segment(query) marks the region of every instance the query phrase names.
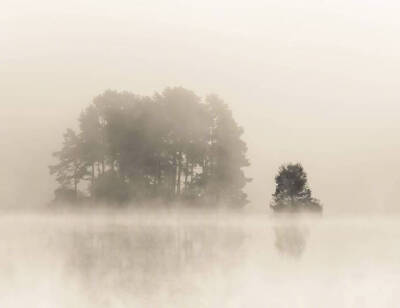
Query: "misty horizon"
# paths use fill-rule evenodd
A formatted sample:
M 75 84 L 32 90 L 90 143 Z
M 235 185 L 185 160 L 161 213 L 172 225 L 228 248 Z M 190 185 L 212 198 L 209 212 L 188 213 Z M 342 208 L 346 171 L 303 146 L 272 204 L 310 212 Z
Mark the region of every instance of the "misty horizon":
M 125 307 L 290 308 L 355 308 L 397 307 L 399 303 L 400 251 L 398 247 L 400 203 L 400 95 L 398 81 L 400 45 L 396 39 L 400 29 L 399 2 L 371 0 L 247 0 L 165 0 L 67 0 L 2 0 L 0 7 L 0 294 L 0 308 Z
M 301 7 L 295 0 L 283 3 L 255 1 L 244 4 L 239 1 L 217 4 L 174 1 L 168 4 L 157 1 L 128 3 L 123 1 L 111 11 L 104 2 L 68 3 L 8 1 L 3 6 L 2 74 L 1 78 L 2 90 L 1 133 L 3 170 L 0 176 L 2 206 L 40 206 L 51 198 L 54 183 L 45 168 L 53 162 L 50 153 L 59 147 L 63 129 L 77 125 L 75 120 L 84 107 L 97 95 L 107 89 L 131 91 L 143 95 L 150 95 L 168 86 L 182 86 L 193 90 L 201 96 L 216 92 L 228 103 L 236 119 L 244 129 L 244 139 L 248 145 L 251 164 L 245 174 L 254 180 L 245 187 L 251 202 L 248 207 L 259 210 L 266 208 L 274 189 L 273 178 L 279 166 L 287 162 L 302 162 L 308 172 L 313 189 L 326 204 L 326 211 L 334 213 L 355 212 L 395 212 L 399 201 L 396 191 L 400 181 L 398 176 L 400 147 L 398 141 L 399 122 L 397 118 L 399 97 L 395 80 L 398 63 L 396 56 L 399 47 L 392 39 L 400 26 L 395 13 L 396 3 L 390 2 L 383 5 L 375 1 L 325 2 L 313 1 Z

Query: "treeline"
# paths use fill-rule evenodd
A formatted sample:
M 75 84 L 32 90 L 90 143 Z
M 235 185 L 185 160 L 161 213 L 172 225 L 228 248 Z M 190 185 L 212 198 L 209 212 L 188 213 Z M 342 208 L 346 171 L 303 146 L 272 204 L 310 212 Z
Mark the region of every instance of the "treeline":
M 247 197 L 242 189 L 249 180 L 245 176 L 242 168 L 248 166 L 250 161 L 246 158 L 247 146 L 242 139 L 243 129 L 236 123 L 228 106 L 221 99 L 214 95 L 202 99 L 190 91 L 183 88 L 167 88 L 161 93 L 157 93 L 151 97 L 137 95 L 127 92 L 108 91 L 97 97 L 93 101 L 79 116 L 79 131 L 68 129 L 65 133 L 61 150 L 54 153 L 57 163 L 50 167 L 50 173 L 55 175 L 59 186 L 55 191 L 56 201 L 76 202 L 83 200 L 101 201 L 109 203 L 140 202 L 152 200 L 175 201 L 184 201 L 189 204 L 217 205 L 223 203 L 232 207 L 240 207 L 247 203 Z

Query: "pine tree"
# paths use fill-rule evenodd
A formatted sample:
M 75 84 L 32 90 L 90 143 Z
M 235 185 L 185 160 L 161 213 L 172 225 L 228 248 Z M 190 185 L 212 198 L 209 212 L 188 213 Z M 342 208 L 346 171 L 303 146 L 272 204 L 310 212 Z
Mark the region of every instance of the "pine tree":
M 311 190 L 308 184 L 307 176 L 301 164 L 297 163 L 298 164 L 292 164 L 282 165 L 279 170 L 278 175 L 275 177 L 276 189 L 270 206 L 275 212 L 286 211 L 292 212 L 305 210 L 316 211 L 322 211 L 322 207 L 318 199 L 313 198 Z

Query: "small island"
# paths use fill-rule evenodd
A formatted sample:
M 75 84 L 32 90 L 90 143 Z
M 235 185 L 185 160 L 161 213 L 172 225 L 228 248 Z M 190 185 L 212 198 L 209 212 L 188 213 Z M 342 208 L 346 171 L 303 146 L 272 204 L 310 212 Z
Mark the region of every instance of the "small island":
M 300 163 L 293 164 L 289 163 L 280 167 L 277 176 L 275 177 L 276 187 L 270 207 L 272 208 L 274 212 L 281 213 L 290 213 L 309 212 L 318 213 L 322 212 L 322 206 L 319 200 L 312 197 L 312 193 L 308 183 L 307 175 L 303 167 Z
M 246 144 L 241 138 L 243 130 L 236 122 L 227 104 L 214 94 L 202 99 L 189 90 L 179 87 L 166 89 L 161 93 L 156 93 L 152 96 L 141 96 L 128 92 L 107 91 L 96 98 L 79 116 L 79 131 L 69 129 L 65 132 L 62 148 L 53 154 L 58 162 L 50 167 L 50 173 L 55 176 L 59 185 L 55 192 L 55 202 L 73 204 L 91 203 L 118 204 L 169 204 L 182 202 L 186 205 L 215 207 L 221 205 L 231 208 L 240 208 L 248 202 L 243 188 L 249 179 L 245 177 L 242 168 L 248 166 L 249 162 L 246 156 L 247 148 Z

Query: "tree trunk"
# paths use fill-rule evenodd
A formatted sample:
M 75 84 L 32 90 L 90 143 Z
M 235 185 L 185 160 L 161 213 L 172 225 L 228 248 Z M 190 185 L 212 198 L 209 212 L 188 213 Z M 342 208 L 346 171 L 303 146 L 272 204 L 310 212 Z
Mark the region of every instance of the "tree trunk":
M 185 190 L 187 187 L 188 180 L 189 170 L 189 163 L 187 157 L 186 158 L 185 174 L 184 185 Z
M 190 184 L 192 184 L 194 175 L 194 164 L 192 163 L 190 167 Z
M 78 198 L 78 182 L 76 176 L 74 178 L 74 189 L 75 199 L 77 202 Z
M 175 196 L 176 192 L 176 185 L 177 167 L 177 159 L 176 154 L 175 152 L 173 159 L 173 169 L 171 177 L 171 188 L 172 196 Z
M 75 164 L 74 169 L 74 174 L 73 176 L 74 188 L 75 199 L 77 202 L 78 198 L 78 172 L 79 168 L 78 164 Z
M 92 163 L 91 170 L 92 171 L 91 174 L 92 172 L 91 177 L 91 182 L 92 186 L 94 184 L 95 176 L 95 163 Z
M 161 183 L 161 160 L 162 159 L 158 158 L 157 171 L 157 186 L 160 187 Z
M 178 162 L 178 171 L 177 188 L 177 194 L 180 195 L 181 189 L 181 177 L 182 169 L 181 171 L 182 167 L 182 152 L 179 152 L 178 159 L 179 159 Z

